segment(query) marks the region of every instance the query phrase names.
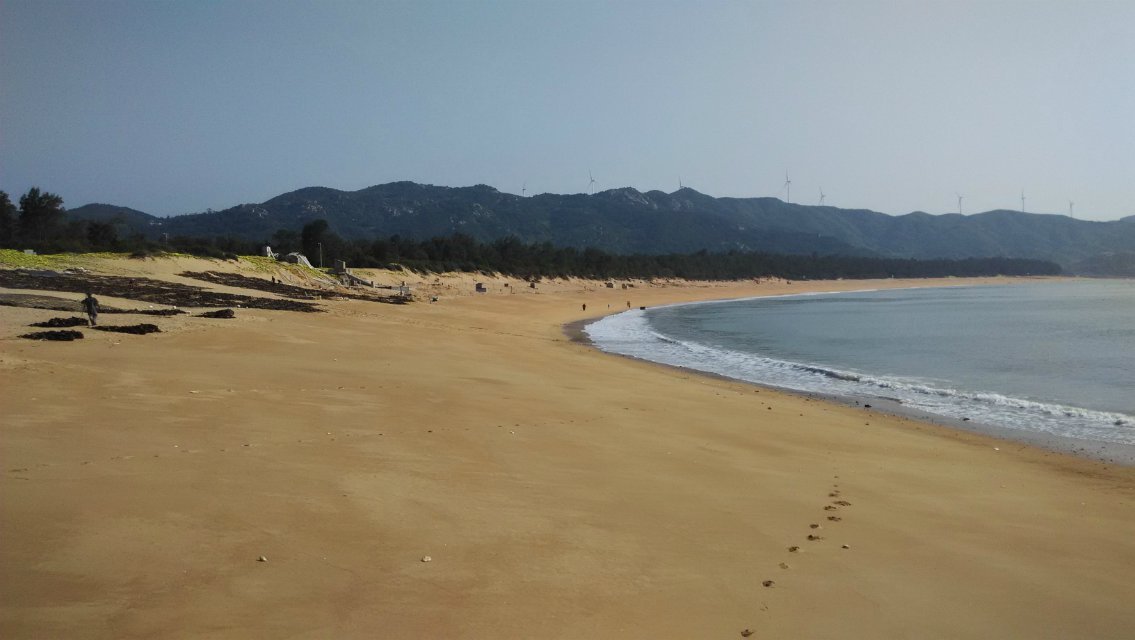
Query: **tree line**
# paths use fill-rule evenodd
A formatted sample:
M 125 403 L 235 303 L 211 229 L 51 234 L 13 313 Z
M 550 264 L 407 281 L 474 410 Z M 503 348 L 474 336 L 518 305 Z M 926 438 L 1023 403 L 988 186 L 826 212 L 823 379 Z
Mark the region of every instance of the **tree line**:
M 265 244 L 282 253 L 301 252 L 316 266 L 330 266 L 338 259 L 353 267 L 368 268 L 404 267 L 421 273 L 454 271 L 496 273 L 530 279 L 546 277 L 625 278 L 678 278 L 704 280 L 731 280 L 771 276 L 793 279 L 964 277 L 1002 275 L 1057 275 L 1062 269 L 1053 262 L 1032 259 L 982 258 L 924 260 L 834 255 L 798 255 L 743 251 L 678 253 L 655 255 L 610 253 L 592 248 L 559 247 L 547 242 L 526 244 L 513 236 L 483 243 L 463 233 L 417 241 L 395 235 L 387 238 L 345 239 L 334 233 L 325 219 L 308 222 L 300 231 L 281 229 L 260 243 L 232 238 L 179 236 L 148 239 L 136 233 L 122 237 L 112 222 L 67 220 L 61 197 L 33 188 L 20 198 L 18 209 L 0 190 L 0 247 L 33 249 L 42 252 L 122 251 L 141 255 L 169 251 L 219 258 L 258 254 Z
M 42 191 L 36 186 L 20 197 L 18 209 L 6 192 L 0 191 L 0 248 L 27 248 L 45 252 L 79 252 L 97 250 L 115 250 L 119 242 L 117 229 L 110 223 L 68 220 L 62 198 L 58 195 Z

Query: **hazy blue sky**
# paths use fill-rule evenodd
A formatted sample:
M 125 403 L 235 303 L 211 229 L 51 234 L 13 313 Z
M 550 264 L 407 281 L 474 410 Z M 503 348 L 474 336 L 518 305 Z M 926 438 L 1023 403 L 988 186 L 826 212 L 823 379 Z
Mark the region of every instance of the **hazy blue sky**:
M 870 208 L 890 213 L 956 211 L 960 191 L 965 213 L 1019 207 L 1022 188 L 1030 211 L 1065 213 L 1074 199 L 1076 217 L 1108 220 L 1135 213 L 1135 1 L 1097 2 L 537 2 L 79 2 L 0 0 L 0 187 L 16 197 L 34 184 L 60 194 L 71 207 L 94 201 L 124 205 L 161 215 L 223 208 L 315 184 L 350 190 L 400 179 L 457 187 L 481 182 L 512 193 L 586 192 L 590 169 L 602 189 L 625 186 L 674 191 L 679 182 L 715 196 L 784 196 L 784 174 L 791 172 L 793 202 L 817 203 L 821 186 L 831 206 Z

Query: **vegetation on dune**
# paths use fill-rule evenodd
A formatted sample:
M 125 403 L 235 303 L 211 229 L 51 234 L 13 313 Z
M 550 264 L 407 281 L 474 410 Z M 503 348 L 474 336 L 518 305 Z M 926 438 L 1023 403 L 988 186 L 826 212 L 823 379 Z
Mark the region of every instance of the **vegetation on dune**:
M 74 253 L 40 254 L 27 254 L 20 250 L 8 249 L 0 249 L 0 266 L 15 268 L 38 269 L 49 269 L 56 270 L 79 267 L 84 267 L 98 260 L 113 259 L 127 259 L 129 254 L 106 252 Z

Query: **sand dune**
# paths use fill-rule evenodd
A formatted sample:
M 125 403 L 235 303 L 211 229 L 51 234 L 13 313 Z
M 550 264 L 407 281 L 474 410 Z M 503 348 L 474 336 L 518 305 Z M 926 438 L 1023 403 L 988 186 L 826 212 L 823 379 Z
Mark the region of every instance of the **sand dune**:
M 471 276 L 411 278 L 421 301 L 406 307 L 324 299 L 325 314 L 239 309 L 236 319 L 160 318 L 163 333 L 144 336 L 96 334 L 65 344 L 27 342 L 13 336 L 59 312 L 0 306 L 0 636 L 7 638 L 375 638 L 735 638 L 749 628 L 757 638 L 1121 638 L 1135 629 L 1135 469 L 1093 462 L 907 420 L 602 354 L 563 335 L 562 324 L 634 305 L 795 291 L 910 286 L 902 281 L 607 287 L 584 281 L 543 282 L 534 290 L 518 280 L 487 280 L 489 293 L 473 295 Z M 144 273 L 170 278 L 188 266 L 150 262 Z M 377 273 L 392 284 L 409 276 Z

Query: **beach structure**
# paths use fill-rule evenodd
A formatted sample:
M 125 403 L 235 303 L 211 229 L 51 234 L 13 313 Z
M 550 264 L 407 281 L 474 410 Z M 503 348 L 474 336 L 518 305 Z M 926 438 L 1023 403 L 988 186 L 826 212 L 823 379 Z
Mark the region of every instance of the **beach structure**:
M 345 261 L 336 259 L 333 265 L 333 272 L 338 278 L 341 283 L 346 286 L 366 286 L 372 288 L 376 287 L 375 282 L 360 277 L 353 273 Z
M 297 252 L 292 252 L 278 259 L 281 261 L 293 264 L 298 264 L 310 268 L 314 268 L 305 255 Z
M 476 283 L 475 286 L 475 291 L 479 293 L 486 293 L 487 289 L 483 283 Z

